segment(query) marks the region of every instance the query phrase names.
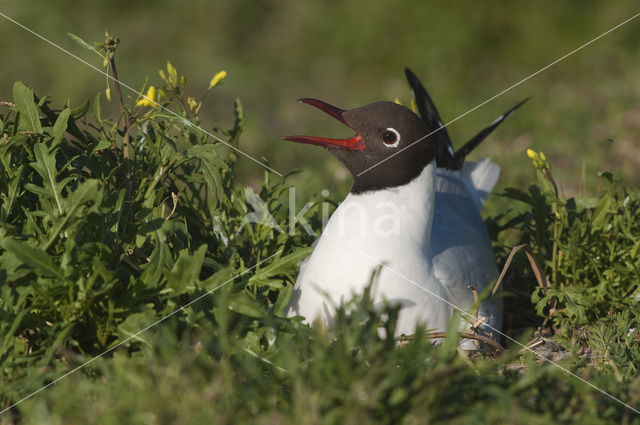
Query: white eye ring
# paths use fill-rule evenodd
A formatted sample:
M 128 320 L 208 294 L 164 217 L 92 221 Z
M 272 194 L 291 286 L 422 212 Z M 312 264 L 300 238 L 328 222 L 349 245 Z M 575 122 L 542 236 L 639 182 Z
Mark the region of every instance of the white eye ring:
M 382 133 L 383 143 L 385 146 L 390 147 L 397 147 L 399 144 L 401 137 L 399 132 L 393 128 L 386 128 L 386 130 Z M 385 140 L 385 136 L 389 133 L 393 133 L 394 137 L 395 135 L 394 141 L 390 141 L 390 143 L 386 141 Z

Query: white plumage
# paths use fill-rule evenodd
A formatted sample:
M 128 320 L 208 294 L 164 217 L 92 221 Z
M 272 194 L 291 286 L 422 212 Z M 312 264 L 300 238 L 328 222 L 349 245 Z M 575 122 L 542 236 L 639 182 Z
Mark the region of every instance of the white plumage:
M 415 75 L 408 69 L 404 71 L 413 90 L 420 117 L 410 110 L 392 102 L 377 102 L 358 108 L 344 110 L 317 99 L 305 98 L 299 100 L 322 110 L 357 132 L 352 138 L 341 139 L 307 136 L 288 136 L 285 140 L 324 147 L 341 160 L 354 177 L 354 184 L 349 194 L 330 218 L 311 255 L 302 263 L 287 314 L 304 316 L 308 323 L 316 322 L 326 327 L 334 325 L 335 307 L 363 291 L 371 282 L 374 271 L 382 266 L 371 291 L 375 302 L 387 301 L 401 306 L 395 336 L 414 333 L 417 324 L 423 324 L 433 331 L 444 331 L 455 308 L 468 313 L 475 301 L 471 286 L 481 294 L 498 275 L 490 240 L 480 212 L 499 176 L 499 167 L 488 159 L 465 163 L 466 156 L 502 122 L 527 100 L 520 102 L 455 151 L 430 96 Z M 480 332 L 497 340 L 502 318 L 502 303 L 494 297 L 483 301 L 479 307 Z M 463 340 L 462 348 L 476 348 L 472 341 Z M 461 328 L 469 328 L 468 319 L 460 324 Z
M 295 287 L 289 314 L 304 316 L 309 323 L 317 321 L 324 326 L 331 327 L 335 306 L 362 292 L 380 263 L 385 264 L 375 284 L 373 293 L 377 302 L 384 300 L 402 305 L 396 335 L 413 333 L 418 323 L 425 323 L 429 329 L 441 331 L 445 329 L 453 309 L 443 299 L 466 311 L 473 302 L 473 295 L 466 285 L 474 285 L 480 292 L 498 275 L 489 239 L 480 214 L 480 209 L 497 179 L 499 168 L 488 160 L 476 163 L 467 163 L 461 171 L 435 169 L 435 162 L 430 163 L 417 178 L 405 185 L 389 189 L 348 195 L 331 217 L 311 256 L 303 263 Z M 485 328 L 489 326 L 499 328 L 501 317 L 500 304 L 493 302 L 484 302 L 480 311 L 480 317 L 486 317 Z

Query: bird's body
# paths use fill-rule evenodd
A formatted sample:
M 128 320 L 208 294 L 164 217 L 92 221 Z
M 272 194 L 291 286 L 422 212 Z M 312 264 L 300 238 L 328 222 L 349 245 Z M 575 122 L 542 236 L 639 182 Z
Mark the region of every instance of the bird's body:
M 416 179 L 405 185 L 389 190 L 351 194 L 341 203 L 328 222 L 311 255 L 301 267 L 290 306 L 290 314 L 302 316 L 325 327 L 332 327 L 335 307 L 359 293 L 371 282 L 373 271 L 384 265 L 374 282 L 373 293 L 379 303 L 383 300 L 402 305 L 396 330 L 396 336 L 413 333 L 417 323 L 425 324 L 429 329 L 444 331 L 455 306 L 467 311 L 474 301 L 473 293 L 467 286 L 473 286 L 481 293 L 498 275 L 489 238 L 481 218 L 479 207 L 484 202 L 483 191 L 476 188 L 469 169 L 478 167 L 480 172 L 475 184 L 484 188 L 495 183 L 495 175 L 499 170 L 496 165 L 486 160 L 479 163 L 467 163 L 462 171 L 438 170 L 432 161 Z M 496 300 L 482 303 L 478 318 L 485 318 L 482 328 L 491 335 L 491 328 L 499 329 L 501 322 L 500 305 Z
M 373 271 L 384 265 L 374 282 L 373 293 L 377 301 L 384 299 L 392 303 L 400 303 L 402 307 L 396 333 L 412 334 L 417 322 L 428 322 L 429 327 L 440 329 L 445 327 L 451 308 L 437 297 L 448 299 L 446 290 L 435 277 L 429 245 L 435 193 L 424 189 L 435 184 L 435 162 L 431 162 L 416 179 L 405 185 L 388 190 L 349 194 L 336 210 L 328 222 L 311 255 L 302 267 L 296 283 L 291 304 L 291 314 L 301 315 L 311 322 L 315 321 L 326 327 L 331 327 L 335 307 L 359 293 L 371 282 Z
M 300 100 L 324 111 L 355 131 L 356 135 L 348 139 L 334 139 L 306 136 L 291 136 L 285 140 L 323 146 L 344 163 L 354 177 L 353 189 L 330 218 L 311 255 L 302 263 L 289 307 L 289 316 L 302 315 L 309 323 L 316 322 L 331 328 L 336 306 L 361 293 L 371 283 L 374 302 L 386 301 L 401 306 L 395 335 L 412 334 L 419 323 L 436 332 L 445 330 L 454 308 L 468 311 L 474 302 L 473 286 L 480 294 L 498 275 L 489 237 L 479 212 L 498 178 L 499 167 L 488 160 L 465 163 L 464 156 L 516 108 L 511 110 L 482 131 L 459 151 L 454 152 L 446 132 L 442 130 L 442 123 L 430 98 L 416 77 L 407 71 L 422 117 L 399 105 L 389 102 L 378 102 L 351 110 L 343 110 L 316 99 Z M 501 323 L 501 305 L 496 299 L 482 302 L 479 310 L 480 330 L 496 339 Z

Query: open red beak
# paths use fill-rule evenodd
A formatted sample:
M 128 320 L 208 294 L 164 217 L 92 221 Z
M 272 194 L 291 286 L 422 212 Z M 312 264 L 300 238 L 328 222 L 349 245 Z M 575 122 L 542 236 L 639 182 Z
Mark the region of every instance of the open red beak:
M 321 146 L 324 147 L 328 147 L 332 146 L 344 148 L 351 150 L 360 150 L 365 149 L 365 145 L 363 141 L 363 137 L 356 131 L 356 135 L 350 138 L 344 139 L 337 139 L 307 136 L 289 136 L 282 139 L 284 140 Z M 355 131 L 347 121 L 343 118 L 343 110 L 327 103 L 313 98 L 303 98 L 298 100 L 299 102 L 311 105 L 321 110 L 344 124 Z

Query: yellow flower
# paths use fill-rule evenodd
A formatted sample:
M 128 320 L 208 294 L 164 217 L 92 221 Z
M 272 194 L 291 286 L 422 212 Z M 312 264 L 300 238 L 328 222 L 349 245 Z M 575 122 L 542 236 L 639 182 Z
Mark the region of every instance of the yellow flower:
M 153 107 L 157 107 L 157 102 L 156 104 L 157 99 L 156 88 L 153 86 L 149 86 L 147 93 L 140 99 L 136 102 L 136 106 L 140 106 L 147 107 L 145 106 Z
M 168 74 L 176 79 L 177 79 L 177 72 L 176 68 L 172 65 L 170 61 L 167 61 L 167 68 Z
M 167 68 L 167 74 L 163 70 L 159 70 L 158 72 L 163 81 L 167 84 L 167 87 L 171 90 L 177 88 L 179 84 L 185 85 L 186 81 L 184 77 L 180 78 L 178 76 L 178 72 L 176 68 L 172 64 L 169 60 L 167 62 L 166 70 Z
M 187 101 L 189 109 L 193 114 L 197 114 L 200 108 L 201 104 L 198 102 L 192 97 L 188 97 Z
M 410 108 L 413 112 L 417 114 L 418 113 L 418 109 L 417 105 L 415 101 L 416 100 L 412 98 L 410 104 Z
M 226 78 L 227 74 L 226 70 L 222 70 L 214 75 L 210 82 L 209 86 L 209 90 L 210 89 L 218 85 Z
M 545 169 L 550 170 L 550 165 L 547 161 L 546 155 L 542 152 L 538 153 L 531 149 L 527 149 L 526 153 L 528 157 L 532 160 L 533 165 L 537 168 L 543 170 Z

